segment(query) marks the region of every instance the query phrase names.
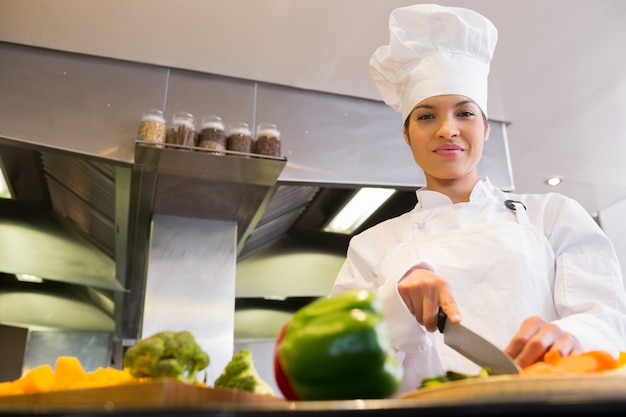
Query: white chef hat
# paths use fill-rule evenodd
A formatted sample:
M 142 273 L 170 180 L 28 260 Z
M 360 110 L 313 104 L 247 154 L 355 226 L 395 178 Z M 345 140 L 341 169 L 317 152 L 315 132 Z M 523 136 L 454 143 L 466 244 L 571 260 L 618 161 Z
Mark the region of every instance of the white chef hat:
M 486 115 L 487 111 L 487 80 L 491 61 L 497 41 L 497 30 L 490 20 L 472 10 L 454 7 L 445 7 L 433 4 L 420 4 L 396 9 L 391 12 L 389 21 L 390 45 L 380 46 L 370 58 L 370 70 L 374 81 L 383 98 L 384 102 L 402 114 L 403 122 L 408 117 L 415 105 L 426 98 L 438 95 L 451 94 L 466 96 L 475 101 Z

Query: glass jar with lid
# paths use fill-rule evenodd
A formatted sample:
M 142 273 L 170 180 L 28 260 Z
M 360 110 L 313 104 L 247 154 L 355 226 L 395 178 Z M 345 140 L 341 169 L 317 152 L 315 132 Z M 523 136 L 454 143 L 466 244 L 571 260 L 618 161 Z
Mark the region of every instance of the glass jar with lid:
M 255 153 L 265 155 L 277 157 L 281 157 L 281 145 L 280 132 L 276 124 L 267 122 L 263 122 L 258 124 L 256 132 Z
M 230 124 L 227 133 L 227 150 L 237 152 L 249 154 L 254 152 L 254 141 L 250 127 L 248 123 L 240 121 Z
M 226 139 L 225 128 L 221 117 L 216 115 L 209 115 L 202 118 L 200 130 L 198 134 L 197 145 L 200 148 L 214 150 L 213 154 L 219 155 L 223 154 L 226 149 Z
M 149 146 L 163 147 L 163 145 L 166 141 L 166 121 L 163 112 L 159 109 L 149 109 L 144 112 L 138 129 L 137 140 L 145 142 L 149 142 L 154 145 Z
M 196 135 L 195 120 L 192 113 L 181 111 L 173 114 L 171 126 L 167 135 L 167 143 L 170 144 L 186 147 L 195 147 L 197 138 Z

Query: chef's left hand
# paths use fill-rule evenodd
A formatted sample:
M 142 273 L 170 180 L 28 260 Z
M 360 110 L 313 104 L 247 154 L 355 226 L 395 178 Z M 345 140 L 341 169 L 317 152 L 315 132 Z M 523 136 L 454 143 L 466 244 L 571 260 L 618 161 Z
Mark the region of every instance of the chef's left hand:
M 571 334 L 564 331 L 554 324 L 547 322 L 536 315 L 525 320 L 504 351 L 514 359 L 519 366 L 523 368 L 534 363 L 542 360 L 545 353 L 549 351 L 558 351 L 563 356 L 580 353 L 582 349 L 576 338 Z

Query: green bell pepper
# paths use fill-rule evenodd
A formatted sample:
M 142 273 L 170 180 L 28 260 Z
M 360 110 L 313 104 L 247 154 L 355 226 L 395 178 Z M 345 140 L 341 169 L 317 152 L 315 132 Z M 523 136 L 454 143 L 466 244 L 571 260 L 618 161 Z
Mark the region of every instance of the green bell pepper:
M 336 296 L 319 299 L 300 309 L 295 313 L 291 321 L 284 326 L 277 340 L 274 359 L 275 373 L 278 385 L 287 399 L 315 400 L 372 399 L 389 397 L 399 389 L 403 376 L 403 367 L 396 359 L 390 343 L 387 326 L 382 313 L 382 306 L 373 292 L 366 290 L 353 290 Z

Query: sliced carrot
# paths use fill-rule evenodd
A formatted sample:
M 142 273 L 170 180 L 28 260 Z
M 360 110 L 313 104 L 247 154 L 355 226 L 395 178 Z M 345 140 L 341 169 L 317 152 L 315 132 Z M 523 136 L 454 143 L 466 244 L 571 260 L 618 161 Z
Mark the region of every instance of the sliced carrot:
M 597 363 L 596 371 L 599 372 L 618 368 L 618 359 L 615 358 L 608 352 L 600 350 L 594 350 L 590 351 L 581 354 L 587 356 L 591 356 L 596 359 Z
M 524 368 L 520 371 L 520 376 L 550 376 L 561 375 L 564 373 L 562 369 L 556 366 L 549 364 L 545 362 L 536 362 Z
M 617 368 L 619 363 L 609 352 L 599 350 L 596 350 L 574 355 L 568 355 L 563 357 L 556 351 L 549 351 L 544 356 L 544 361 L 533 364 L 523 369 L 520 374 L 524 376 L 559 375 L 568 375 L 601 372 Z
M 562 357 L 557 366 L 562 369 L 563 369 L 565 373 L 573 374 L 580 373 L 589 373 L 596 372 L 598 367 L 598 363 L 594 356 L 588 355 L 573 355 Z
M 99 367 L 93 372 L 85 372 L 78 358 L 67 356 L 57 358 L 54 372 L 50 364 L 42 365 L 29 371 L 19 378 L 13 381 L 0 383 L 0 396 L 21 394 L 26 393 L 55 391 L 59 390 L 104 387 L 142 381 L 131 375 L 129 369 L 118 369 L 111 367 Z
M 46 364 L 33 368 L 18 379 L 14 381 L 14 389 L 18 390 L 22 393 L 42 392 L 50 389 L 54 381 L 55 376 L 51 366 Z
M 576 355 L 569 355 L 563 358 L 559 361 L 558 366 L 563 368 L 569 372 L 574 373 L 586 373 L 601 372 L 617 368 L 617 361 L 609 352 L 598 350 L 593 351 L 589 351 Z
M 9 395 L 17 394 L 14 381 L 11 381 L 7 382 L 0 382 L 0 396 Z
M 547 351 L 544 355 L 543 361 L 548 364 L 555 366 L 557 366 L 562 357 L 559 351 L 555 350 Z
M 100 383 L 104 386 L 105 385 L 110 385 L 119 384 L 136 380 L 130 373 L 128 369 L 120 370 L 115 368 L 109 367 L 99 367 L 96 371 L 88 374 L 89 379 Z
M 62 390 L 71 388 L 73 384 L 81 383 L 87 380 L 87 375 L 78 358 L 71 356 L 62 356 L 57 358 L 55 366 L 55 376 L 53 384 L 51 388 L 53 390 Z

